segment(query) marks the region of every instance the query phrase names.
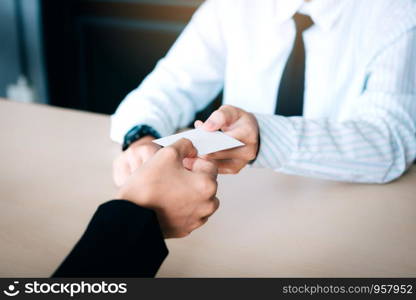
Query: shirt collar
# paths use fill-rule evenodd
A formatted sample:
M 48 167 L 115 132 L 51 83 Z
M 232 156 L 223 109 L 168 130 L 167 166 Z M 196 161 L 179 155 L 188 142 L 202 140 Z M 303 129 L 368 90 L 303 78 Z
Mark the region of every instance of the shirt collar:
M 299 9 L 303 4 L 304 0 L 275 0 L 275 6 L 276 4 L 275 10 L 276 12 L 275 16 L 275 20 L 279 23 L 283 23 L 287 21 L 293 17 L 293 16 Z
M 344 5 L 348 1 L 342 0 L 313 0 L 309 2 L 305 2 L 304 0 L 275 0 L 276 4 L 276 13 L 275 17 L 277 22 L 282 23 L 292 18 L 295 13 L 299 12 L 306 15 L 309 15 L 317 26 L 321 27 L 323 30 L 328 31 L 333 27 L 335 23 L 338 19 Z

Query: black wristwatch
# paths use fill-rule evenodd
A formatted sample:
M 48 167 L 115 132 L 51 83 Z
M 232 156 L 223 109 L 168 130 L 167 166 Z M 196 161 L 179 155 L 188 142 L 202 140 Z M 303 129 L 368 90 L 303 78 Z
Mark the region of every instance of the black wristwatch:
M 125 135 L 123 144 L 122 148 L 122 152 L 123 151 L 127 150 L 130 146 L 132 144 L 136 141 L 143 137 L 148 136 L 152 136 L 157 139 L 162 137 L 161 136 L 155 129 L 154 130 L 151 126 L 145 125 L 138 125 L 134 127 Z

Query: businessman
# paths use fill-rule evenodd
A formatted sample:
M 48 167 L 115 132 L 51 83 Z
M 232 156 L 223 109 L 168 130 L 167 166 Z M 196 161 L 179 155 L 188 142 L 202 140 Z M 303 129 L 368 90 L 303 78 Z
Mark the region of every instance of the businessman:
M 207 122 L 194 124 L 208 130 L 221 130 L 245 143 L 245 147 L 212 155 L 221 173 L 236 173 L 248 164 L 292 174 L 350 182 L 387 183 L 402 175 L 416 158 L 416 0 L 376 0 L 372 1 L 352 0 L 266 0 L 262 1 L 242 0 L 229 1 L 207 0 L 199 9 L 167 55 L 137 89 L 131 92 L 121 104 L 112 118 L 111 137 L 124 145 L 124 151 L 114 163 L 114 178 L 117 184 L 124 182 L 132 172 L 159 149 L 150 142 L 156 137 L 168 135 L 192 122 L 196 112 L 202 109 L 224 89 L 224 106 L 213 114 Z
M 114 200 L 101 205 L 96 212 L 83 236 L 65 260 L 52 276 L 55 277 L 153 277 L 156 273 L 168 252 L 163 238 L 176 238 L 183 237 L 204 224 L 213 213 L 218 209 L 219 201 L 215 196 L 217 187 L 216 179 L 217 169 L 214 164 L 204 160 L 195 158 L 196 151 L 191 142 L 184 139 L 175 144 L 160 151 L 134 172 L 119 191 L 116 198 L 125 200 Z

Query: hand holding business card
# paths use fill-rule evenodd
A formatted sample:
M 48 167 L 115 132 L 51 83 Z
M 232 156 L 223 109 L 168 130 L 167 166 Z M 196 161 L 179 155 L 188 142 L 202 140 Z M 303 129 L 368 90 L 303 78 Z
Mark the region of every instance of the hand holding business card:
M 181 138 L 185 138 L 190 139 L 198 151 L 198 154 L 204 156 L 203 158 L 208 160 L 214 162 L 218 169 L 219 174 L 236 174 L 249 164 L 256 160 L 259 150 L 260 140 L 258 123 L 255 115 L 244 110 L 230 105 L 225 105 L 214 111 L 208 119 L 204 122 L 197 120 L 194 124 L 196 129 L 169 137 L 155 141 L 158 145 L 167 146 Z
M 199 155 L 205 155 L 213 153 L 220 151 L 234 148 L 244 146 L 245 144 L 227 135 L 220 131 L 210 132 L 206 131 L 202 129 L 194 129 L 159 139 L 152 141 L 161 146 L 166 147 L 171 145 L 182 138 L 189 139 L 197 150 Z

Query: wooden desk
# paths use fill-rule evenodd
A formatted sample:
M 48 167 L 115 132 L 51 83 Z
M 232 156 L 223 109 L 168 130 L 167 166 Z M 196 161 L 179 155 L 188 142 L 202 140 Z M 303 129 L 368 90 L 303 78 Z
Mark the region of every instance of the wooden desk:
M 219 194 L 222 204 L 218 213 L 212 217 L 206 226 L 185 239 L 168 241 L 170 255 L 159 272 L 159 276 L 197 277 L 298 276 L 382 276 L 416 276 L 416 169 L 412 169 L 405 177 L 395 183 L 383 186 L 337 183 L 278 174 L 268 170 L 247 169 L 238 176 L 220 176 Z M 49 276 L 79 238 L 97 205 L 112 198 L 115 191 L 111 177 L 111 161 L 120 148 L 109 140 L 109 117 L 42 106 L 0 101 L 0 276 Z

